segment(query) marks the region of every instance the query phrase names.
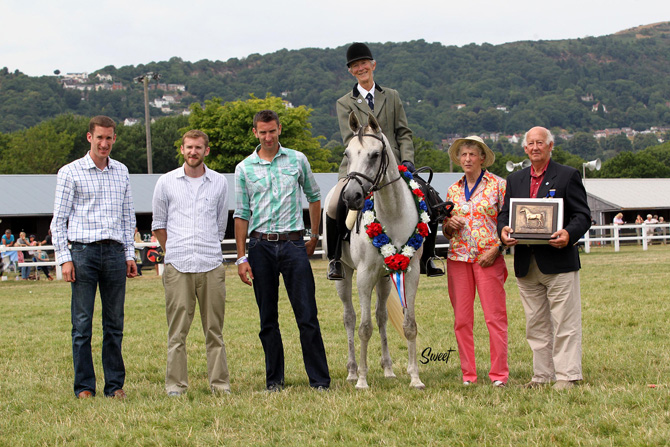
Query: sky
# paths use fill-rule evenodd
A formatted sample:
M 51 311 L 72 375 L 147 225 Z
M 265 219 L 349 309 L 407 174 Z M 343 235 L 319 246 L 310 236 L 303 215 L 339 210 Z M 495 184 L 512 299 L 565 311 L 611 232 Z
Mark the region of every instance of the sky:
M 51 0 L 0 0 L 0 66 L 32 76 L 51 75 L 57 69 L 63 73 L 92 72 L 109 65 L 117 67 L 169 60 L 174 56 L 193 62 L 204 59 L 225 61 L 231 58 L 243 58 L 253 53 L 266 54 L 282 49 L 335 48 L 354 42 L 401 42 L 421 39 L 446 45 L 495 44 L 526 40 L 555 40 L 607 35 L 629 28 L 670 20 L 670 0 L 639 0 L 631 2 L 618 2 L 595 0 L 565 0 L 558 2 L 519 0 L 467 0 L 456 2 L 449 0 L 374 0 L 362 1 L 340 0 L 250 0 L 187 1 L 169 0 L 117 0 L 112 2 L 73 0 L 58 2 Z

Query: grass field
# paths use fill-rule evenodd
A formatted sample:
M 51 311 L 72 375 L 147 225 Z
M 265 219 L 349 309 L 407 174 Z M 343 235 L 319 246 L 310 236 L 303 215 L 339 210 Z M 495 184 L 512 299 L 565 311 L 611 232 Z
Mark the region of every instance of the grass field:
M 532 376 L 531 352 L 525 340 L 525 321 L 511 267 L 511 256 L 506 256 L 511 273 L 506 286 L 508 295 L 510 383 L 506 389 L 493 389 L 488 378 L 488 338 L 480 307 L 474 325 L 480 383 L 465 389 L 461 384 L 457 352 L 448 361 L 420 364 L 420 375 L 427 388 L 423 391 L 408 389 L 406 345 L 390 327 L 389 342 L 397 379 L 385 380 L 379 365 L 379 338 L 376 332 L 371 341 L 369 391 L 358 392 L 346 380 L 346 338 L 341 319 L 341 305 L 332 284 L 325 280 L 325 261 L 314 261 L 320 319 L 332 377 L 332 391 L 320 394 L 309 388 L 302 362 L 296 326 L 285 293 L 281 294 L 280 317 L 286 353 L 287 387 L 283 393 L 264 394 L 264 359 L 258 336 L 258 317 L 252 289 L 240 282 L 233 267 L 228 269 L 226 320 L 224 329 L 233 394 L 213 397 L 208 390 L 203 336 L 197 314 L 188 340 L 190 389 L 185 397 L 168 398 L 164 391 L 166 327 L 162 284 L 153 271 L 128 282 L 124 347 L 127 400 L 117 401 L 101 397 L 79 401 L 73 395 L 70 326 L 70 286 L 62 282 L 9 281 L 0 283 L 0 446 L 117 445 L 159 446 L 242 445 L 266 446 L 371 445 L 410 446 L 474 445 L 670 445 L 670 246 L 652 246 L 646 253 L 637 247 L 625 247 L 617 254 L 610 248 L 594 248 L 590 255 L 582 255 L 583 361 L 585 382 L 567 393 L 550 389 L 526 390 L 519 387 Z M 422 278 L 417 302 L 418 352 L 430 346 L 434 353 L 456 349 L 452 311 L 446 292 L 446 278 Z M 94 351 L 99 391 L 103 386 L 100 358 L 101 332 L 98 302 L 94 335 Z

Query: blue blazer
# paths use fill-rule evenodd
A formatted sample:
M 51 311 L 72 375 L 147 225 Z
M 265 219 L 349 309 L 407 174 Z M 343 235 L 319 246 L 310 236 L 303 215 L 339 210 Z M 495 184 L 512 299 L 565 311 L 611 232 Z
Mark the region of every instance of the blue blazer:
M 564 198 L 563 221 L 563 227 L 569 234 L 570 239 L 568 245 L 564 248 L 560 249 L 547 245 L 531 245 L 519 243 L 515 246 L 514 267 L 516 277 L 523 277 L 527 275 L 529 267 L 531 254 L 534 254 L 539 270 L 545 274 L 555 274 L 579 270 L 581 266 L 579 256 L 578 249 L 576 245 L 579 240 L 589 229 L 591 225 L 591 216 L 586 193 L 579 171 L 571 167 L 559 164 L 550 159 L 543 181 L 538 190 L 537 198 L 547 197 L 550 189 L 555 189 L 554 198 Z M 507 178 L 507 187 L 503 207 L 498 217 L 498 233 L 502 233 L 502 228 L 509 225 L 509 206 L 510 198 L 530 198 L 530 170 L 532 166 L 510 174 Z

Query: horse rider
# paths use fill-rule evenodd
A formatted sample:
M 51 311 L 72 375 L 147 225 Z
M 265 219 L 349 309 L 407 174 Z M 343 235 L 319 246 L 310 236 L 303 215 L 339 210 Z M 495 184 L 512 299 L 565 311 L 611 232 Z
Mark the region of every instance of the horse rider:
M 354 135 L 349 126 L 349 114 L 354 110 L 360 122 L 367 122 L 367 115 L 372 112 L 389 142 L 397 161 L 401 162 L 410 172 L 414 172 L 414 149 L 411 131 L 408 126 L 405 112 L 397 91 L 380 85 L 374 81 L 373 74 L 376 67 L 376 63 L 368 46 L 363 43 L 353 43 L 348 47 L 346 55 L 348 71 L 358 81 L 350 92 L 338 99 L 336 106 L 340 131 L 345 147 Z M 344 271 L 340 260 L 342 238 L 347 232 L 345 222 L 347 209 L 340 199 L 340 193 L 346 181 L 348 162 L 344 156 L 339 169 L 338 183 L 329 204 L 326 204 L 327 210 L 326 215 L 328 254 L 330 260 L 328 268 L 328 280 L 344 280 Z M 421 262 L 421 272 L 431 276 L 442 276 L 445 272 L 433 263 L 437 223 L 430 225 L 431 234 L 424 240 L 424 250 Z

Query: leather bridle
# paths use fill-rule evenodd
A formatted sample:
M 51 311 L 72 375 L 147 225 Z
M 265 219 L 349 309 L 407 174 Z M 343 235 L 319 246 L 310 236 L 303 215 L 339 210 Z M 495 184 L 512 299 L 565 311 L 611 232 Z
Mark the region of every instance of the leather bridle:
M 363 197 L 366 198 L 373 192 L 378 191 L 396 181 L 400 179 L 400 175 L 394 179 L 384 184 L 380 184 L 387 169 L 389 164 L 389 158 L 386 144 L 383 138 L 375 134 L 361 134 L 357 136 L 361 139 L 364 137 L 371 137 L 377 139 L 382 143 L 381 160 L 379 167 L 374 179 L 362 173 L 355 171 L 349 172 L 346 177 L 346 182 L 353 180 L 357 182 L 363 193 Z M 371 187 L 367 191 L 364 187 L 361 178 L 371 183 Z M 341 191 L 341 198 L 345 188 L 343 187 Z

